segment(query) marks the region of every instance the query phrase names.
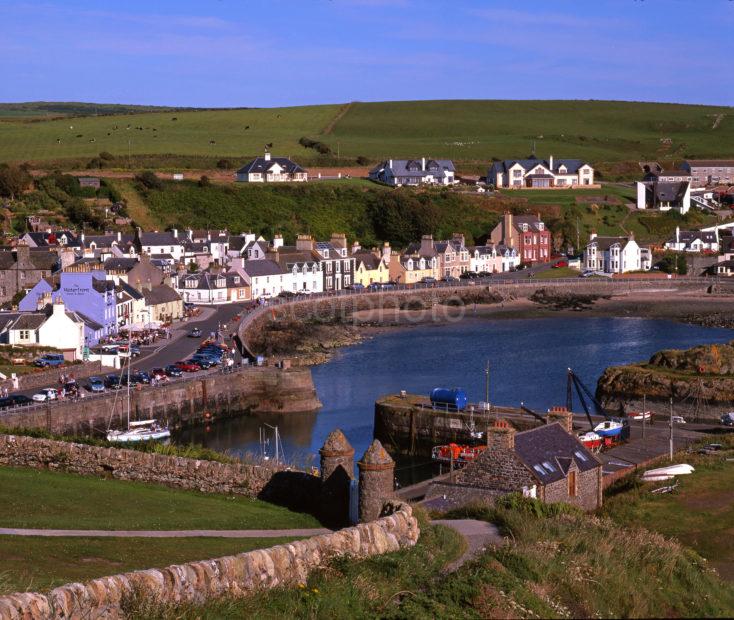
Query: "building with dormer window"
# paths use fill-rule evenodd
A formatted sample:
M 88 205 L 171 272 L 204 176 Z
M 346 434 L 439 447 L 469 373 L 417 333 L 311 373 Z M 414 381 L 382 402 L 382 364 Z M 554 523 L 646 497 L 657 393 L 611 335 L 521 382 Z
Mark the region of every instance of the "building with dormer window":
M 626 237 L 599 237 L 596 233 L 592 233 L 583 255 L 584 270 L 612 274 L 651 269 L 651 255 L 648 248 L 641 248 L 636 242 L 633 235 Z
M 552 235 L 540 218 L 540 214 L 534 215 L 515 215 L 506 211 L 502 220 L 492 231 L 490 235 L 491 240 L 494 244 L 506 246 L 517 250 L 521 263 L 546 262 L 550 260 L 552 245 Z
M 528 159 L 506 160 L 492 163 L 487 175 L 487 184 L 500 188 L 520 189 L 525 188 L 566 188 L 580 186 L 590 186 L 594 184 L 594 170 L 590 164 L 578 159 L 556 159 L 552 156 L 547 160 L 535 158 Z
M 423 158 L 419 159 L 399 160 L 385 160 L 369 172 L 369 179 L 392 186 L 417 186 L 425 184 L 442 185 L 451 185 L 455 183 L 455 168 L 452 160 L 432 159 Z
M 309 178 L 306 170 L 288 158 L 280 157 L 273 158 L 267 150 L 263 157 L 256 158 L 238 170 L 236 174 L 236 180 L 239 182 L 254 182 L 258 183 L 275 182 L 306 182 Z

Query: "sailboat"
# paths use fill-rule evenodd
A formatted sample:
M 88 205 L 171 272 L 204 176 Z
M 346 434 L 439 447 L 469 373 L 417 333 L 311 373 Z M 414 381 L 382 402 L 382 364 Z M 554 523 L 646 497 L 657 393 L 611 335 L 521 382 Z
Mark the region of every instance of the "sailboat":
M 167 426 L 160 424 L 154 419 L 135 421 L 130 420 L 131 403 L 130 392 L 130 371 L 132 360 L 131 356 L 127 358 L 127 380 L 126 384 L 127 394 L 127 404 L 126 408 L 127 418 L 127 430 L 116 430 L 108 429 L 106 436 L 108 442 L 119 443 L 131 443 L 161 440 L 170 438 L 171 434 Z M 130 350 L 131 340 L 131 329 L 128 329 L 129 339 L 128 350 Z

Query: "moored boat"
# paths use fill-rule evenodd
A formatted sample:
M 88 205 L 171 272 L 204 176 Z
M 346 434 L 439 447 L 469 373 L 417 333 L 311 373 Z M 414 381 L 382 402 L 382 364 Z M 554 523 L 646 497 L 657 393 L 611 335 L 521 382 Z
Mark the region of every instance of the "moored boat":
M 644 472 L 642 477 L 643 481 L 652 481 L 665 480 L 680 475 L 687 475 L 692 473 L 695 471 L 694 467 L 688 464 L 677 464 L 670 466 L 652 469 Z
M 443 463 L 449 463 L 453 461 L 456 464 L 464 464 L 474 460 L 486 449 L 485 445 L 470 446 L 468 445 L 461 445 L 454 443 L 436 446 L 432 450 L 432 460 Z
M 171 434 L 167 426 L 161 425 L 154 419 L 149 420 L 133 421 L 129 423 L 127 430 L 109 430 L 107 433 L 107 441 L 111 442 L 126 443 L 149 441 L 157 441 L 170 438 Z
M 594 427 L 593 431 L 601 437 L 618 437 L 622 434 L 623 424 L 615 420 L 607 420 Z
M 588 432 L 578 434 L 579 441 L 586 447 L 590 449 L 595 449 L 600 448 L 603 442 L 602 437 L 594 431 L 586 431 Z

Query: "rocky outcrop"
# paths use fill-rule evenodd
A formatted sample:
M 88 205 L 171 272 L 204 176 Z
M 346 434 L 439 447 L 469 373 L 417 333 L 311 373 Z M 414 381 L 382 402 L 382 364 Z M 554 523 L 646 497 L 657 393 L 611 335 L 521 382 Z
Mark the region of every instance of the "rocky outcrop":
M 383 505 L 383 517 L 370 523 L 362 524 L 332 533 L 256 551 L 214 559 L 105 577 L 85 583 L 68 584 L 46 593 L 20 593 L 0 598 L 0 620 L 82 618 L 93 620 L 125 617 L 125 612 L 145 604 L 174 605 L 182 603 L 203 603 L 213 598 L 226 596 L 241 597 L 266 589 L 304 583 L 313 569 L 324 565 L 333 558 L 346 556 L 361 558 L 395 551 L 415 544 L 419 536 L 418 523 L 409 505 L 395 501 Z
M 647 363 L 607 368 L 598 381 L 596 395 L 604 406 L 615 409 L 622 405 L 638 407 L 644 398 L 649 403 L 668 404 L 672 397 L 676 412 L 713 418 L 734 407 L 734 341 L 728 344 L 701 345 L 688 350 L 665 350 L 655 353 Z

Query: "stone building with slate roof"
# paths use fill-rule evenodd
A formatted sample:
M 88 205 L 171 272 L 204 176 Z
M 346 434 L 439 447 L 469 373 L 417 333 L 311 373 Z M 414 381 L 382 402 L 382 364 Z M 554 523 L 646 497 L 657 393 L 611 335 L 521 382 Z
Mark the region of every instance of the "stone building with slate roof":
M 58 255 L 48 249 L 34 249 L 23 243 L 19 243 L 15 249 L 0 251 L 0 303 L 10 302 L 17 293 L 31 289 L 43 279 L 48 278 L 60 270 L 60 261 Z
M 248 163 L 236 172 L 236 180 L 239 182 L 306 182 L 308 179 L 308 173 L 299 165 L 288 158 L 282 157 L 272 157 L 270 152 L 266 151 L 263 157 L 258 157 Z
M 572 414 L 558 410 L 548 413 L 548 424 L 519 433 L 505 421 L 487 430 L 487 449 L 474 461 L 455 474 L 453 480 L 447 479 L 434 482 L 427 495 L 427 500 L 439 498 L 443 506 L 458 506 L 473 502 L 492 502 L 499 497 L 512 493 L 519 493 L 548 503 L 562 502 L 577 506 L 585 510 L 595 510 L 602 505 L 602 462 L 583 445 L 571 432 Z

